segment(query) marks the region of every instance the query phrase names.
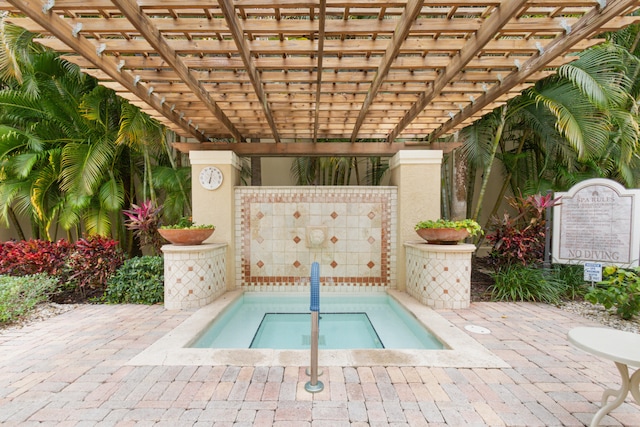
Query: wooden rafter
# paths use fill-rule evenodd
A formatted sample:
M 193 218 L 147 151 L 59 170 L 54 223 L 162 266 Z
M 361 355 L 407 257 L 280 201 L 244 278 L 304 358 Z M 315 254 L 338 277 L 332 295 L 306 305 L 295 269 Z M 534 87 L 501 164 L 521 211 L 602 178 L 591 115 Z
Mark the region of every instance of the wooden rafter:
M 634 6 L 636 2 L 632 0 L 615 0 L 608 3 L 604 9 L 594 9 L 580 20 L 577 25 L 573 26 L 569 33 L 556 39 L 539 55 L 530 59 L 518 70 L 509 75 L 500 84 L 493 87 L 485 94 L 480 97 L 476 102 L 471 104 L 463 111 L 431 133 L 429 139 L 434 139 L 444 134 L 469 117 L 473 115 L 474 111 L 481 109 L 494 98 L 500 96 L 529 75 L 547 64 L 550 59 L 555 57 L 558 53 L 565 50 L 573 44 L 596 31 L 604 22 Z
M 150 44 L 161 57 L 167 62 L 180 78 L 214 115 L 229 131 L 237 141 L 242 141 L 243 137 L 225 114 L 211 98 L 209 94 L 195 78 L 190 73 L 188 69 L 183 62 L 150 21 L 146 15 L 142 13 L 137 5 L 131 0 L 113 0 L 113 4 L 118 7 L 123 14 L 134 24 L 139 32 Z
M 34 0 L 6 0 L 39 25 L 47 28 L 50 32 L 85 58 L 95 66 L 100 68 L 113 79 L 175 124 L 197 140 L 204 141 L 203 135 L 194 128 L 180 119 L 179 113 L 164 104 L 145 87 L 137 81 L 136 77 L 118 68 L 120 66 L 113 57 L 98 54 L 100 46 L 80 35 L 73 36 L 73 28 L 53 14 L 44 12 L 41 2 Z
M 280 138 L 279 133 L 265 94 L 263 89 L 261 80 L 251 57 L 250 49 L 244 37 L 242 28 L 235 11 L 235 7 L 232 0 L 219 0 L 219 3 L 239 52 L 261 106 L 263 110 L 274 138 L 276 142 L 280 142 Z
M 309 154 L 381 155 L 456 131 L 512 99 L 539 80 L 554 73 L 556 68 L 577 58 L 575 54 L 602 41 L 597 33 L 617 30 L 640 21 L 633 13 L 640 7 L 640 0 L 609 0 L 601 11 L 601 0 L 341 0 L 173 0 L 0 0 L 0 11 L 7 11 L 4 20 L 41 34 L 38 40 L 44 45 L 64 53 L 65 58 L 184 137 L 197 141 L 220 140 L 237 142 L 213 148 L 230 147 L 246 156 Z M 343 146 L 328 146 L 322 140 L 343 141 Z M 421 144 L 416 149 L 434 148 L 438 146 Z M 367 139 L 368 149 L 357 145 Z M 189 149 L 210 145 L 189 144 Z M 263 144 L 244 144 L 243 139 Z
M 326 0 L 320 0 L 319 13 L 319 24 L 320 30 L 318 34 L 318 40 L 317 57 L 318 64 L 317 68 L 316 93 L 313 127 L 313 143 L 317 142 L 317 137 L 319 125 L 319 117 L 321 96 L 322 80 L 322 69 L 323 65 L 325 36 L 324 31 L 326 7 Z
M 327 20 L 325 34 L 333 37 L 343 34 L 365 37 L 373 32 L 391 37 L 395 29 L 395 19 L 376 20 L 370 19 L 361 20 Z M 262 36 L 282 33 L 287 36 L 301 36 L 305 34 L 317 33 L 319 29 L 318 21 L 302 20 L 293 20 L 269 21 L 270 26 L 266 26 L 257 19 L 246 23 L 235 30 Z M 210 20 L 204 18 L 180 18 L 176 19 L 156 18 L 149 18 L 152 25 L 163 33 L 179 33 L 192 32 L 194 27 L 201 29 L 192 34 L 210 34 L 216 32 L 228 33 L 233 29 L 218 20 Z M 482 24 L 477 19 L 460 21 L 437 18 L 431 19 L 419 19 L 414 22 L 411 30 L 414 35 L 428 35 L 435 32 L 450 35 L 472 33 L 478 30 Z M 544 18 L 531 18 L 523 22 L 509 22 L 501 29 L 507 33 L 520 34 L 524 32 L 562 32 L 564 22 L 572 26 L 579 18 L 569 17 L 563 18 L 542 17 Z M 72 26 L 81 23 L 84 31 L 92 33 L 109 34 L 136 33 L 136 26 L 125 18 L 111 18 L 104 21 L 83 17 L 67 19 Z M 26 20 L 13 19 L 16 24 L 37 32 L 38 27 L 31 24 Z M 609 29 L 608 23 L 604 23 L 603 31 Z
M 385 39 L 369 40 L 351 39 L 341 40 L 328 40 L 320 38 L 316 40 L 284 40 L 277 44 L 271 42 L 267 40 L 254 40 L 248 43 L 251 52 L 263 55 L 269 54 L 273 55 L 286 53 L 310 55 L 318 51 L 322 42 L 322 51 L 326 54 L 335 55 L 339 53 L 348 54 L 352 52 L 360 52 L 364 50 L 376 54 L 382 54 L 389 45 L 389 41 Z M 236 47 L 232 40 L 173 40 L 166 40 L 177 54 L 196 54 L 200 53 L 217 54 L 224 54 Z M 400 47 L 400 54 L 414 54 L 426 51 L 433 52 L 445 52 L 458 51 L 465 45 L 466 41 L 457 39 L 441 40 L 432 40 L 407 39 Z M 537 40 L 513 39 L 495 39 L 486 44 L 484 51 L 488 52 L 535 53 L 538 49 L 536 45 Z M 104 40 L 106 53 L 117 52 L 121 54 L 135 53 L 143 51 L 153 51 L 153 47 L 146 40 L 138 39 L 110 39 Z M 39 39 L 40 43 L 60 52 L 74 52 L 58 39 Z M 598 40 L 583 40 L 573 47 L 569 52 L 579 52 L 598 43 Z
M 420 96 L 420 99 L 411 108 L 390 134 L 388 138 L 389 142 L 393 141 L 404 128 L 406 128 L 416 117 L 442 90 L 449 81 L 462 70 L 487 43 L 515 16 L 522 6 L 528 0 L 504 0 L 501 4 L 490 16 L 478 30 L 471 37 L 460 51 L 445 68 L 434 81 L 432 86 Z
M 402 44 L 408 35 L 411 27 L 422 7 L 424 0 L 408 0 L 405 10 L 398 23 L 387 48 L 381 59 L 378 69 L 361 108 L 353 130 L 351 135 L 350 142 L 355 142 L 357 135 L 370 107 L 374 100 L 383 82 L 390 70 L 393 62 L 396 58 Z

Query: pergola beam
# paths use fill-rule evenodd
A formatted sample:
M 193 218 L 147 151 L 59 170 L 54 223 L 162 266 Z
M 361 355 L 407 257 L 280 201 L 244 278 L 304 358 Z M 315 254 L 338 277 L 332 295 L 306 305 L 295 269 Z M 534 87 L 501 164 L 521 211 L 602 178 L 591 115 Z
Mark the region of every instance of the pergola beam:
M 173 143 L 172 146 L 179 151 L 186 153 L 192 150 L 217 151 L 232 151 L 243 157 L 289 157 L 308 156 L 331 157 L 353 156 L 358 157 L 380 156 L 385 157 L 392 156 L 400 150 L 442 150 L 447 153 L 460 146 L 460 143 L 411 144 L 397 143 L 392 144 L 380 143 L 305 143 L 298 142 L 293 143 L 266 143 L 202 143 L 198 144 L 188 143 Z
M 180 78 L 203 103 L 233 136 L 238 141 L 242 141 L 243 137 L 231 121 L 212 99 L 208 93 L 196 79 L 191 75 L 189 70 L 170 45 L 165 40 L 158 30 L 146 15 L 142 13 L 137 5 L 130 0 L 113 0 L 113 4 L 117 6 L 120 10 L 133 24 L 143 37 L 153 46 L 155 50 L 173 69 Z
M 443 135 L 482 109 L 496 98 L 507 92 L 521 81 L 544 67 L 556 57 L 571 46 L 600 28 L 603 23 L 622 13 L 637 4 L 637 0 L 610 0 L 604 9 L 594 9 L 575 24 L 569 33 L 555 39 L 543 52 L 524 63 L 520 69 L 508 75 L 500 84 L 492 86 L 489 91 L 467 106 L 458 114 L 430 134 L 428 139 L 433 140 Z
M 318 143 L 325 141 L 419 142 L 463 128 L 513 98 L 540 79 L 553 74 L 556 68 L 579 57 L 571 54 L 599 43 L 595 32 L 617 30 L 640 20 L 633 12 L 640 8 L 640 0 L 628 0 L 587 31 L 578 31 L 604 0 L 219 0 L 219 4 L 209 0 L 0 0 L 0 11 L 8 11 L 3 20 L 42 33 L 41 44 L 69 54 L 62 56 L 185 138 L 237 140 L 250 139 L 265 143 Z M 569 43 L 557 43 L 567 33 L 575 34 Z M 622 0 L 606 0 L 615 5 Z
M 96 67 L 101 69 L 112 78 L 133 94 L 151 106 L 162 115 L 174 123 L 200 142 L 207 139 L 192 126 L 180 119 L 179 113 L 162 103 L 160 99 L 150 93 L 147 88 L 137 82 L 134 76 L 118 68 L 115 58 L 104 55 L 98 54 L 98 46 L 81 35 L 74 36 L 72 27 L 66 22 L 50 12 L 44 13 L 42 3 L 36 0 L 6 0 L 39 25 L 46 28 L 56 37 L 66 44 Z
M 407 37 L 412 26 L 419 13 L 425 0 L 408 0 L 405 10 L 397 24 L 388 46 L 380 61 L 376 74 L 370 86 L 357 118 L 350 140 L 353 143 L 356 139 L 359 131 L 364 121 L 368 111 L 376 96 L 384 80 L 388 74 L 394 61 L 395 61 L 402 44 Z
M 269 70 L 279 70 L 287 72 L 304 69 L 317 69 L 317 63 L 315 59 L 304 57 L 283 58 L 279 57 L 261 57 L 252 61 L 253 68 L 258 76 L 257 69 L 261 72 Z M 243 69 L 245 63 L 236 57 L 231 58 L 223 57 L 189 57 L 181 61 L 190 69 L 209 69 L 218 71 Z M 428 57 L 424 58 L 411 56 L 396 59 L 391 67 L 391 71 L 404 70 L 439 70 L 448 66 L 451 60 L 447 57 Z M 365 59 L 361 58 L 324 58 L 323 67 L 335 70 L 366 70 L 373 76 L 378 68 L 376 58 Z M 122 56 L 126 67 L 140 68 L 171 69 L 170 65 L 162 57 L 142 57 Z M 473 68 L 506 69 L 514 66 L 514 58 L 499 56 L 487 58 L 473 58 L 468 65 Z M 556 59 L 560 63 L 568 62 L 563 56 Z
M 310 55 L 320 51 L 327 55 L 346 54 L 353 52 L 358 53 L 364 50 L 378 54 L 383 53 L 389 45 L 389 39 L 363 40 L 356 39 L 334 40 L 317 39 L 319 40 L 284 40 L 276 44 L 267 40 L 253 40 L 247 42 L 252 53 L 265 55 L 270 54 L 303 54 Z M 235 43 L 230 40 L 164 40 L 180 55 L 193 54 L 224 54 L 235 49 Z M 437 53 L 459 51 L 467 41 L 456 39 L 443 39 L 433 40 L 407 39 L 400 45 L 399 54 L 417 54 L 427 51 Z M 538 45 L 549 43 L 553 39 L 543 38 L 531 38 L 526 40 L 522 39 L 509 39 L 491 40 L 483 49 L 488 52 L 501 53 L 534 53 L 538 51 Z M 144 39 L 104 39 L 106 53 L 128 54 L 142 52 L 154 52 L 154 48 Z M 67 45 L 56 39 L 48 38 L 41 38 L 36 41 L 54 50 L 61 52 L 74 52 Z M 582 40 L 569 51 L 581 51 L 605 40 Z M 322 49 L 319 45 L 322 40 Z
M 320 0 L 236 0 L 235 4 L 239 7 L 248 8 L 302 8 L 319 7 Z M 211 0 L 163 0 L 159 2 L 155 0 L 137 0 L 138 5 L 145 9 L 176 9 L 213 8 Z M 53 8 L 61 10 L 83 10 L 89 7 L 108 10 L 113 9 L 112 3 L 108 0 L 56 0 Z M 468 6 L 473 7 L 489 5 L 498 6 L 501 0 L 460 0 L 456 2 L 448 0 L 429 0 L 426 7 L 440 7 L 454 4 L 461 7 Z M 367 0 L 366 6 L 370 8 L 386 7 L 391 8 L 403 8 L 408 0 Z M 584 6 L 589 7 L 597 5 L 597 0 L 562 0 L 563 4 L 579 7 Z M 362 7 L 359 2 L 349 2 L 342 0 L 327 0 L 327 7 L 339 7 L 349 4 Z M 554 7 L 558 5 L 558 0 L 533 0 L 530 4 L 543 7 Z
M 420 113 L 436 96 L 438 96 L 447 83 L 459 73 L 490 40 L 513 18 L 526 2 L 528 0 L 503 0 L 501 4 L 497 8 L 468 41 L 458 54 L 452 58 L 450 63 L 446 67 L 439 75 L 428 90 L 421 94 L 420 99 L 412 107 L 389 135 L 388 141 L 392 142 Z
M 280 138 L 277 127 L 267 100 L 259 75 L 251 57 L 250 49 L 244 37 L 244 31 L 240 23 L 237 15 L 235 11 L 235 6 L 231 0 L 217 0 L 220 6 L 232 36 L 235 42 L 254 89 L 272 132 L 273 137 L 276 142 L 280 142 Z
M 318 44 L 317 53 L 318 57 L 317 76 L 316 84 L 315 105 L 313 128 L 313 142 L 317 142 L 317 136 L 320 123 L 319 122 L 320 103 L 322 91 L 322 73 L 324 50 L 325 34 L 324 34 L 326 6 L 326 0 L 320 0 L 319 19 L 319 24 L 320 30 L 318 34 Z
M 175 19 L 155 18 L 148 18 L 151 24 L 161 32 L 183 33 L 192 31 L 195 27 L 205 34 L 218 32 L 227 34 L 236 31 L 268 36 L 281 33 L 292 37 L 319 32 L 319 25 L 318 21 L 302 20 L 288 20 L 260 22 L 247 21 L 243 26 L 235 28 L 218 21 L 204 18 L 179 18 Z M 347 34 L 354 36 L 363 36 L 374 32 L 391 37 L 396 27 L 395 20 L 383 20 L 363 19 L 361 20 L 331 20 L 326 23 L 325 34 L 332 36 Z M 473 22 L 451 20 L 443 18 L 420 18 L 413 23 L 412 34 L 423 35 L 434 33 L 451 34 L 475 32 L 482 27 L 481 20 L 473 20 Z M 530 18 L 525 21 L 505 23 L 502 30 L 508 33 L 519 34 L 530 32 L 555 32 L 562 31 L 564 25 L 574 25 L 579 18 L 561 18 L 544 17 L 540 18 Z M 135 25 L 127 19 L 114 17 L 104 21 L 93 18 L 65 18 L 71 26 L 81 23 L 85 32 L 101 34 L 117 34 L 137 32 Z M 39 32 L 42 27 L 23 19 L 13 17 L 10 21 L 31 31 Z M 240 24 L 236 16 L 236 25 Z M 608 23 L 603 23 L 607 29 Z M 230 5 L 235 12 L 234 5 Z
M 269 79 L 269 83 L 265 82 L 265 87 L 270 84 L 317 83 L 317 71 L 290 71 L 286 74 L 278 71 L 262 71 L 263 80 Z M 393 70 L 388 74 L 386 83 L 397 84 L 411 83 L 423 85 L 437 77 L 437 73 L 432 70 L 400 70 Z M 250 84 L 249 79 L 233 71 L 221 70 L 215 73 L 211 73 L 204 71 L 191 71 L 200 81 L 208 83 Z M 346 83 L 355 84 L 366 81 L 371 78 L 368 72 L 362 71 L 354 71 L 342 73 L 323 73 L 323 84 L 337 84 Z M 504 74 L 499 71 L 464 71 L 464 78 L 455 78 L 451 83 L 457 85 L 459 81 L 480 83 L 490 81 L 498 82 Z M 145 80 L 162 81 L 180 81 L 179 77 L 170 69 L 143 69 L 136 72 Z M 92 68 L 93 64 L 80 56 L 65 55 L 63 58 L 83 68 Z M 539 71 L 530 76 L 531 81 L 536 81 L 553 74 L 553 71 Z M 94 74 L 98 74 L 100 69 L 95 69 Z

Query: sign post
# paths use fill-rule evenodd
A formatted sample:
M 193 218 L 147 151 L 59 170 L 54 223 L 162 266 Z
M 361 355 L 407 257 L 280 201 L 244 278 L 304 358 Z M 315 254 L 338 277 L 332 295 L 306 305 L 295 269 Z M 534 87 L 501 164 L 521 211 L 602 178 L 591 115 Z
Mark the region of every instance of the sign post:
M 592 282 L 591 283 L 592 288 L 596 282 L 602 281 L 602 263 L 596 262 L 584 262 L 584 280 Z

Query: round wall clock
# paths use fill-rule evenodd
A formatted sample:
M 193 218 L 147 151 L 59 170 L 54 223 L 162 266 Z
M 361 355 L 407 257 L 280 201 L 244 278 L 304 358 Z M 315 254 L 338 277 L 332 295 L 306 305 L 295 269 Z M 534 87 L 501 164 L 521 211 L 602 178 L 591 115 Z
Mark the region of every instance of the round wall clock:
M 199 181 L 203 188 L 210 190 L 214 190 L 218 188 L 222 184 L 223 180 L 223 175 L 220 169 L 214 166 L 207 166 L 200 171 L 199 177 Z

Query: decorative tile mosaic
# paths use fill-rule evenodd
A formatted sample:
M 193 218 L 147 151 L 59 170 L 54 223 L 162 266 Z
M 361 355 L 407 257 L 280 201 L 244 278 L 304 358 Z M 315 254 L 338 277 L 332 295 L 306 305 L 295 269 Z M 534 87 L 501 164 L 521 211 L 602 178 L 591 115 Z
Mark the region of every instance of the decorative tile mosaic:
M 179 246 L 169 245 L 163 246 L 164 260 L 165 293 L 164 302 L 165 308 L 172 310 L 177 310 L 204 307 L 226 291 L 226 244 L 206 244 L 197 246 Z
M 395 267 L 392 256 L 396 246 L 397 192 L 395 187 L 238 187 L 235 192 L 236 214 L 236 285 L 246 290 L 303 290 L 308 287 L 311 264 L 315 261 L 320 262 L 321 284 L 325 290 L 341 291 L 368 288 L 375 291 L 395 286 Z
M 406 292 L 425 305 L 436 308 L 459 309 L 468 307 L 470 303 L 471 258 L 476 246 L 467 244 L 447 246 L 408 242 L 404 244 L 406 252 Z

